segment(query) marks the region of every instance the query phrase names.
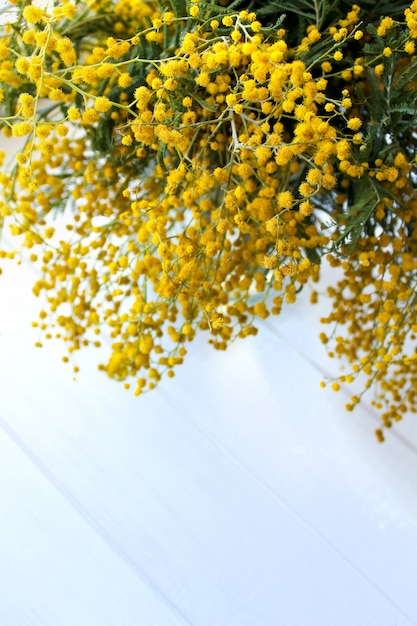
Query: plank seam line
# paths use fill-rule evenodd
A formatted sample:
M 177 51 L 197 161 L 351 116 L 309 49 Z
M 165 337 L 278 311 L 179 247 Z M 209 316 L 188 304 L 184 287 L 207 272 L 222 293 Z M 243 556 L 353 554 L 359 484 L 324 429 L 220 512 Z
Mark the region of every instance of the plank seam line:
M 38 470 L 71 506 L 84 520 L 101 538 L 109 547 L 128 567 L 138 578 L 142 579 L 155 595 L 159 597 L 168 608 L 188 626 L 194 626 L 179 608 L 175 604 L 129 555 L 111 536 L 99 523 L 71 493 L 54 474 L 46 466 L 5 420 L 1 415 L 0 417 L 0 426 L 4 432 L 30 461 L 35 465 Z
M 310 524 L 281 497 L 250 469 L 231 452 L 216 436 L 211 433 L 194 419 L 169 393 L 160 388 L 160 394 L 204 437 L 210 442 L 210 444 L 223 454 L 253 482 L 277 502 L 311 534 L 322 542 L 335 554 L 340 558 L 361 578 L 374 589 L 381 596 L 390 604 L 400 612 L 403 617 L 414 625 L 413 619 L 357 566 L 351 561 L 347 555 L 334 545 L 318 530 Z

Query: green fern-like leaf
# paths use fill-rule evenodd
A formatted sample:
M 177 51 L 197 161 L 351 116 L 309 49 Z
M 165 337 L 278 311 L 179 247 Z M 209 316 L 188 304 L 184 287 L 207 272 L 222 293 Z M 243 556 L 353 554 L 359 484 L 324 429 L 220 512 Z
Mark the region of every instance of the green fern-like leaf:
M 361 178 L 355 188 L 355 200 L 348 212 L 343 214 L 340 219 L 344 224 L 339 236 L 334 243 L 334 248 L 338 250 L 343 249 L 343 253 L 346 257 L 352 253 L 364 231 L 366 225 L 379 202 L 380 201 L 376 190 L 369 178 Z

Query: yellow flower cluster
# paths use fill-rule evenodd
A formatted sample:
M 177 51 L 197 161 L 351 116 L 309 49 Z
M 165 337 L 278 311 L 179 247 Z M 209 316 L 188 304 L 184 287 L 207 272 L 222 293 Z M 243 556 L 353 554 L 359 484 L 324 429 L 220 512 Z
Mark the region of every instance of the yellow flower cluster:
M 405 152 L 369 159 L 364 112 L 354 103 L 358 86 L 366 94 L 365 71 L 372 72 L 377 84 L 392 61 L 390 37 L 397 24 L 391 17 L 381 19 L 377 36 L 387 39 L 380 52 L 367 59 L 361 52 L 360 8 L 355 4 L 347 17 L 323 32 L 311 24 L 297 48 L 289 47 L 284 28 L 268 29 L 249 11 L 218 13 L 214 5 L 194 2 L 183 15 L 143 0 L 120 0 L 89 8 L 80 3 L 59 3 L 51 10 L 26 3 L 15 27 L 6 27 L 0 42 L 0 75 L 2 99 L 11 105 L 0 119 L 5 134 L 25 139 L 13 172 L 0 174 L 3 188 L 0 213 L 43 274 L 33 290 L 45 303 L 36 324 L 47 338 L 62 337 L 71 353 L 88 344 L 100 346 L 104 326 L 111 339 L 110 359 L 100 367 L 112 377 L 134 385 L 135 394 L 153 388 L 164 372 L 172 376 L 197 330 L 209 331 L 213 346 L 224 350 L 233 338 L 256 334 L 255 320 L 280 312 L 283 301 L 294 302 L 300 287 L 319 278 L 319 258 L 336 244 L 339 231 L 323 230 L 323 210 L 336 223 L 346 224 L 346 246 L 351 228 L 343 221 L 344 209 L 359 179 L 375 184 L 375 214 L 383 234 L 361 237 L 348 262 L 333 252 L 331 261 L 345 270 L 345 278 L 333 292 L 335 307 L 327 321 L 349 325 L 350 340 L 338 340 L 335 353 L 348 357 L 385 391 L 388 379 L 393 406 L 382 415 L 386 426 L 415 402 L 416 392 L 409 386 L 405 403 L 401 391 L 417 359 L 400 357 L 405 339 L 417 329 L 414 304 L 415 250 L 404 246 L 416 217 L 413 181 L 414 164 Z M 407 30 L 402 62 L 406 68 L 414 51 L 416 3 L 405 12 Z M 395 384 L 384 375 L 394 363 L 399 373 Z

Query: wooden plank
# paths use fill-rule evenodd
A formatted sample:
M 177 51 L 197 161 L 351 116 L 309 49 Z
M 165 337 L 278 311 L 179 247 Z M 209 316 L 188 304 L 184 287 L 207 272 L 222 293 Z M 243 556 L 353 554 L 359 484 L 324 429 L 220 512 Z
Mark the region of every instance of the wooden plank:
M 413 482 L 416 455 L 398 440 L 379 447 L 374 441 L 366 414 L 357 419 L 343 412 L 343 398 L 319 390 L 317 370 L 294 347 L 265 331 L 256 338 L 237 343 L 225 354 L 215 353 L 199 339 L 175 380 L 162 385 L 161 389 L 138 400 L 94 369 L 94 350 L 79 358 L 85 364 L 75 384 L 69 369 L 60 363 L 61 347 L 55 343 L 40 351 L 30 346 L 34 338 L 28 323 L 37 308 L 28 288 L 32 275 L 24 268 L 2 278 L 0 354 L 1 406 L 4 432 L 43 478 L 29 489 L 31 494 L 58 492 L 69 508 L 109 549 L 109 570 L 116 555 L 141 578 L 194 626 L 272 624 L 279 618 L 288 625 L 351 623 L 356 625 L 413 624 L 417 619 L 413 585 L 416 572 L 416 513 Z M 55 571 L 41 558 L 49 535 L 30 509 L 24 511 L 28 527 L 43 533 L 38 555 L 30 559 L 31 567 L 25 575 L 26 557 L 18 550 L 19 534 L 6 536 L 3 555 L 16 554 L 14 585 L 26 589 L 37 571 L 38 585 L 30 598 L 29 607 L 33 614 Z M 95 550 L 73 539 L 71 552 L 96 563 Z M 19 492 L 24 481 L 8 476 L 11 491 Z M 18 507 L 28 506 L 30 493 L 24 491 Z M 127 609 L 126 619 L 137 618 L 137 608 Z M 11 496 L 5 507 L 8 516 L 15 505 Z M 6 580 L 8 569 L 0 566 L 0 581 Z M 76 594 L 74 611 L 85 606 Z M 111 594 L 107 596 L 109 610 L 116 611 Z M 154 623 L 170 624 L 164 616 Z M 120 624 L 110 616 L 108 623 L 115 626 Z M 17 597 L 11 596 L 11 612 Z
M 78 623 L 93 626 L 114 625 L 135 626 L 139 623 L 175 626 L 186 626 L 189 622 L 182 618 L 176 607 L 125 558 L 113 548 L 66 495 L 42 470 L 31 455 L 10 436 L 10 432 L 2 427 L 0 433 L 0 623 L 12 626 L 73 626 Z

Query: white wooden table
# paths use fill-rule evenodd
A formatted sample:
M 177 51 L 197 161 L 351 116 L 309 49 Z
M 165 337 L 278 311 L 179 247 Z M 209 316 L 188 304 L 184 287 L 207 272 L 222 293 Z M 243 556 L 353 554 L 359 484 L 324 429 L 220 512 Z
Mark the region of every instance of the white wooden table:
M 417 429 L 415 417 L 410 415 L 381 446 L 374 438 L 377 419 L 366 403 L 351 414 L 344 412 L 347 396 L 318 388 L 324 373 L 336 372 L 340 364 L 329 361 L 318 340 L 320 309 L 306 305 L 307 294 L 277 317 L 264 322 L 258 337 L 235 343 L 227 353 L 217 353 L 200 338 L 190 349 L 190 355 L 175 378 L 138 399 L 96 370 L 97 355 L 94 349 L 79 356 L 82 368 L 75 383 L 69 366 L 62 363 L 63 347 L 57 341 L 40 350 L 32 346 L 38 337 L 31 325 L 40 304 L 31 294 L 32 270 L 26 266 L 10 268 L 0 279 L 0 626 L 401 626 L 417 625 Z

